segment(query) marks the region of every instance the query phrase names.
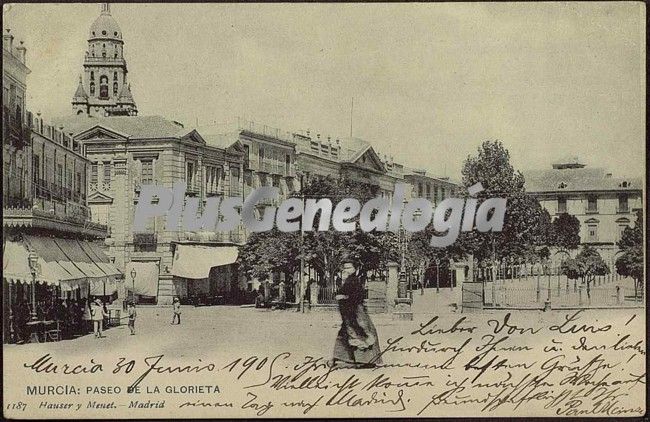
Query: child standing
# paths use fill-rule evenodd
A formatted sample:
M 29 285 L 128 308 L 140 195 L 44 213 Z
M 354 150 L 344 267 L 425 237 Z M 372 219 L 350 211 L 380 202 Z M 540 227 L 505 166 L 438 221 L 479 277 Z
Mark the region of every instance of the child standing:
M 180 326 L 181 320 L 181 311 L 180 302 L 179 300 L 176 296 L 173 301 L 173 316 L 172 325 L 176 323 L 178 320 L 177 324 L 179 324 Z
M 131 332 L 131 335 L 135 335 L 135 322 L 137 315 L 137 313 L 134 302 L 130 302 L 129 301 L 127 310 L 128 312 L 128 325 Z

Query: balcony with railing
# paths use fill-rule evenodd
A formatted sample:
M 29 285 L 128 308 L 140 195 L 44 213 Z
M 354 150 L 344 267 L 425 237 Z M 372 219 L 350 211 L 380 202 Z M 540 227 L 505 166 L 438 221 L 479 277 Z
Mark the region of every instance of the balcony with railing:
M 92 222 L 90 210 L 85 203 L 85 195 L 81 192 L 62 187 L 57 184 L 40 179 L 35 179 L 29 186 L 29 191 L 20 198 L 13 196 L 7 197 L 3 204 L 3 222 L 5 226 L 33 227 L 68 232 L 80 233 L 104 238 L 108 233 L 108 226 Z M 3 175 L 5 181 L 22 182 L 21 178 L 11 172 L 4 170 Z
M 136 178 L 133 182 L 133 189 L 136 194 L 136 195 L 140 193 L 142 185 L 158 185 L 160 184 L 158 180 L 157 179 L 145 181 L 144 182 L 139 179 Z
M 193 232 L 178 232 L 177 240 L 183 242 L 208 243 L 242 243 L 245 239 L 245 233 L 240 230 L 235 230 L 230 232 L 201 231 Z
M 108 63 L 112 65 L 121 65 L 125 63 L 124 58 L 117 57 L 98 57 L 88 56 L 84 58 L 86 64 L 87 63 L 94 63 L 92 64 L 101 63 Z
M 17 149 L 21 149 L 30 144 L 30 128 L 22 120 L 22 116 L 12 113 L 9 107 L 3 105 L 3 144 L 11 146 Z

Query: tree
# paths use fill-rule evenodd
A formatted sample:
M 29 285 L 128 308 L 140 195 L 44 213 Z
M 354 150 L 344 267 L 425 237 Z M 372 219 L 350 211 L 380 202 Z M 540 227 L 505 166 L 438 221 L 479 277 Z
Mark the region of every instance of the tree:
M 351 232 L 340 232 L 332 230 L 330 225 L 330 230 L 324 231 L 312 231 L 304 233 L 304 242 L 303 255 L 309 264 L 331 284 L 334 284 L 334 279 L 345 261 L 352 260 L 365 272 L 382 268 L 388 260 L 396 260 L 397 243 L 395 234 L 388 232 L 364 232 L 359 229 Z M 343 178 L 336 179 L 329 176 L 324 178 L 313 178 L 303 189 L 301 195 L 307 198 L 331 198 L 334 208 L 338 199 L 347 198 L 356 198 L 361 204 L 377 196 L 378 190 L 377 186 L 356 182 Z M 313 226 L 318 227 L 319 222 L 316 218 Z M 351 221 L 359 221 L 358 216 Z
M 295 272 L 299 270 L 299 260 L 301 252 L 300 247 L 300 234 L 293 232 L 281 232 L 275 228 L 268 232 L 252 233 L 246 244 L 240 247 L 238 262 L 239 262 L 241 270 L 251 278 L 256 278 L 262 282 L 266 282 L 274 272 L 279 272 L 284 273 L 288 284 L 293 284 L 293 276 Z
M 385 265 L 386 261 L 396 259 L 396 236 L 389 232 L 363 232 L 359 229 L 351 232 L 339 232 L 332 229 L 325 231 L 306 231 L 301 238 L 300 232 L 282 232 L 275 228 L 268 232 L 255 233 L 250 236 L 247 243 L 241 247 L 239 261 L 243 270 L 249 277 L 267 280 L 273 272 L 283 272 L 290 281 L 295 272 L 299 271 L 301 259 L 312 266 L 321 276 L 331 284 L 345 261 L 351 260 L 357 263 L 365 272 L 380 268 Z M 344 179 L 336 179 L 330 176 L 325 178 L 313 178 L 295 196 L 301 198 L 330 198 L 334 208 L 340 198 L 356 198 L 362 203 L 376 196 L 377 192 L 376 186 L 359 183 Z M 313 225 L 318 228 L 318 215 Z
M 451 261 L 460 261 L 473 251 L 472 247 L 473 241 L 469 232 L 460 232 L 457 240 L 452 244 L 443 248 L 438 248 L 430 246 L 430 240 L 433 235 L 439 236 L 442 234 L 435 231 L 431 223 L 423 230 L 412 234 L 409 240 L 407 251 L 405 255 L 408 267 L 416 270 L 423 278 L 427 270 L 432 267 L 437 260 L 445 265 Z
M 618 273 L 625 277 L 631 277 L 634 281 L 635 299 L 639 291 L 643 292 L 644 272 L 643 235 L 643 214 L 641 209 L 637 213 L 637 220 L 633 229 L 629 227 L 625 229 L 620 240 L 617 244 L 622 254 L 616 260 L 615 264 Z
M 587 290 L 587 296 L 590 297 L 590 286 L 597 276 L 609 274 L 610 271 L 607 265 L 600 255 L 597 250 L 587 244 L 574 259 L 569 259 L 563 262 L 561 269 L 563 273 L 570 279 L 581 279 L 586 282 Z
M 580 244 L 580 222 L 577 217 L 574 216 L 567 213 L 562 213 L 552 221 L 551 241 L 551 245 L 555 246 L 564 251 L 573 250 L 577 249 Z
M 510 164 L 509 154 L 500 141 L 486 141 L 479 147 L 477 156 L 468 156 L 462 170 L 464 189 L 480 182 L 484 190 L 476 195 L 479 201 L 494 197 L 507 197 L 506 212 L 502 232 L 472 233 L 466 238 L 471 239 L 474 256 L 479 260 L 499 261 L 504 257 L 534 260 L 538 257 L 537 248 L 548 244 L 551 228 L 550 215 L 543 208 L 536 199 L 526 194 L 524 185 L 525 181 L 523 175 Z

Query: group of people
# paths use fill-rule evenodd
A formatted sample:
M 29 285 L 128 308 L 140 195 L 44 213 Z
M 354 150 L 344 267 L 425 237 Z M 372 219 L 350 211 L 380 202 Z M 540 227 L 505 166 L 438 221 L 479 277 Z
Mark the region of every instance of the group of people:
M 97 327 L 97 332 L 102 331 L 104 319 L 108 319 L 108 311 L 99 298 L 92 302 L 87 299 L 80 300 L 72 299 L 55 299 L 51 298 L 36 303 L 35 312 L 36 321 L 39 321 L 46 325 L 58 323 L 60 338 L 66 339 L 85 334 L 88 329 L 86 321 L 101 321 L 102 324 L 94 323 Z M 31 334 L 28 323 L 33 319 L 32 308 L 24 299 L 12 306 L 12 320 L 15 343 L 23 343 L 28 342 Z

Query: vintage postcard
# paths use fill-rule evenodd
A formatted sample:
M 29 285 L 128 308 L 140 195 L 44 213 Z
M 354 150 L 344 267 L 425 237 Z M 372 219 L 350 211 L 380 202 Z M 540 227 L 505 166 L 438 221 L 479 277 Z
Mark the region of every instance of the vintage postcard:
M 3 416 L 10 419 L 87 419 L 477 417 L 643 417 L 646 413 L 645 177 L 646 7 L 640 2 L 453 3 L 259 3 L 8 3 L 3 5 L 3 199 Z

